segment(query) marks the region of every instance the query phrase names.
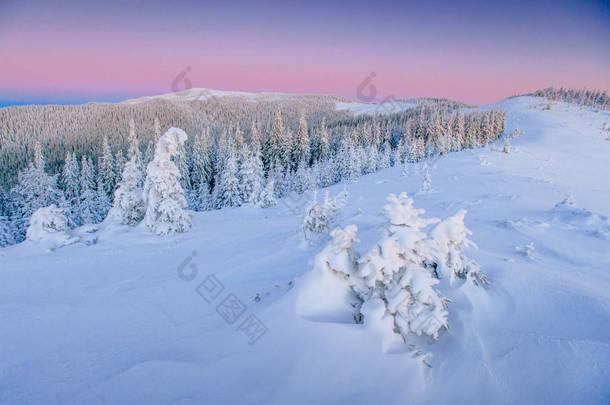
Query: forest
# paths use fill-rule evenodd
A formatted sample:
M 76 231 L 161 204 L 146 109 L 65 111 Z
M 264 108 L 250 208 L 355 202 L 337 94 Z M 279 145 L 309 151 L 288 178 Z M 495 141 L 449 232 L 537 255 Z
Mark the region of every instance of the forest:
M 104 221 L 112 207 L 122 180 L 128 174 L 138 188 L 145 182 L 146 169 L 154 157 L 155 143 L 169 127 L 183 128 L 188 136 L 173 158 L 180 175 L 180 183 L 189 209 L 200 211 L 251 204 L 262 207 L 269 206 L 291 192 L 301 193 L 309 189 L 328 186 L 341 181 L 353 181 L 363 174 L 463 149 L 483 146 L 499 138 L 504 131 L 504 112 L 499 109 L 475 111 L 463 104 L 443 99 L 413 99 L 415 107 L 399 113 L 355 116 L 335 108 L 338 97 L 324 96 L 297 96 L 253 102 L 239 97 L 216 97 L 202 101 L 152 100 L 136 103 L 12 107 L 0 109 L 2 185 L 0 189 L 0 244 L 7 245 L 23 240 L 31 216 L 36 210 L 53 204 L 63 210 L 72 227 Z M 126 168 L 127 161 L 133 161 L 136 167 Z

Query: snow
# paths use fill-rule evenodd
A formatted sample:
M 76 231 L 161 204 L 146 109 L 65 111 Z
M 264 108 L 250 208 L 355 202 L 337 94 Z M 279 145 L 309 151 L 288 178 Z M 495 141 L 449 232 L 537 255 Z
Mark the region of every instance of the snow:
M 388 101 L 380 103 L 368 103 L 355 101 L 353 102 L 336 102 L 336 110 L 344 110 L 356 115 L 369 114 L 367 115 L 380 114 L 386 114 L 386 115 L 403 111 L 417 107 L 417 103 L 404 101 Z
M 297 99 L 303 96 L 302 94 L 296 94 L 273 92 L 261 92 L 257 93 L 237 91 L 220 90 L 204 88 L 192 88 L 184 90 L 160 95 L 142 97 L 135 99 L 126 100 L 121 103 L 126 104 L 136 104 L 160 99 L 168 101 L 204 101 L 215 97 L 219 98 L 228 97 L 238 97 L 243 100 L 254 102 L 261 101 L 276 101 L 290 99 Z
M 95 234 L 97 243 L 67 245 L 51 252 L 37 250 L 28 242 L 0 249 L 0 404 L 96 404 L 107 403 L 198 404 L 240 403 L 291 404 L 517 403 L 604 404 L 610 396 L 610 252 L 608 235 L 610 210 L 610 142 L 602 128 L 610 121 L 610 114 L 558 102 L 545 112 L 542 99 L 518 96 L 495 105 L 507 109 L 507 133 L 519 126 L 524 135 L 511 140 L 511 152 L 502 153 L 502 142 L 486 149 L 449 154 L 429 169 L 434 190 L 418 195 L 424 173 L 412 167 L 407 178 L 397 166 L 328 189 L 333 196 L 346 186 L 350 196 L 337 221 L 343 226 L 354 223 L 358 229 L 356 249 L 366 251 L 374 245 L 385 219 L 379 214 L 388 194 L 406 191 L 429 217 L 448 218 L 463 209 L 468 211 L 464 221 L 479 249 L 465 248 L 467 255 L 477 261 L 492 284 L 485 290 L 467 282 L 449 296 L 449 329 L 436 341 L 421 339 L 400 345 L 386 333 L 387 321 L 374 301 L 361 309 L 370 316 L 364 324 L 345 322 L 345 318 L 300 316 L 298 298 L 314 258 L 326 245 L 303 245 L 300 230 L 301 212 L 294 213 L 283 201 L 268 209 L 245 207 L 195 213 L 191 232 L 160 236 L 149 233 L 143 225 L 103 227 Z M 225 300 L 238 298 L 241 317 L 235 321 L 215 308 Z M 263 323 L 257 334 L 247 334 L 242 322 L 253 315 Z M 535 248 L 529 258 L 515 250 L 531 243 Z M 555 206 L 571 193 L 574 203 Z M 179 268 L 194 277 L 179 277 Z

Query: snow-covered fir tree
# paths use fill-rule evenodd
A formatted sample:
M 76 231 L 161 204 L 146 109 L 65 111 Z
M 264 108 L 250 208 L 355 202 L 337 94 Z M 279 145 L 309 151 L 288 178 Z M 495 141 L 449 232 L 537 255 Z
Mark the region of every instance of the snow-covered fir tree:
M 151 232 L 161 235 L 188 231 L 191 226 L 191 215 L 184 210 L 187 204 L 180 182 L 180 172 L 172 160 L 182 144 L 186 141 L 187 135 L 183 130 L 172 127 L 160 138 L 156 145 L 154 158 L 147 167 L 147 174 L 144 186 L 144 201 L 146 208 L 144 223 Z
M 261 208 L 265 208 L 273 206 L 277 204 L 277 201 L 275 197 L 274 184 L 273 180 L 269 180 L 266 184 L 259 196 L 256 202 L 256 205 Z
M 447 302 L 434 287 L 439 282 L 425 266 L 425 262 L 430 253 L 425 241 L 426 235 L 421 229 L 439 220 L 419 218 L 424 211 L 413 207 L 413 201 L 404 192 L 398 196 L 391 194 L 388 199 L 382 211 L 387 223 L 379 240 L 369 253 L 360 260 L 359 276 L 364 279 L 366 286 L 370 289 L 369 296 L 381 298 L 386 305 L 386 309 L 394 318 L 394 325 L 403 336 L 412 333 L 418 335 L 428 335 L 436 339 L 441 331 L 448 327 L 448 314 L 446 310 Z
M 13 225 L 10 219 L 10 211 L 11 213 L 10 202 L 8 196 L 2 187 L 0 185 L 0 247 L 11 245 L 15 243 L 15 241 Z
M 479 265 L 473 260 L 465 256 L 461 251 L 468 247 L 472 247 L 476 248 L 476 244 L 467 237 L 473 233 L 464 225 L 464 219 L 466 214 L 466 210 L 460 210 L 454 215 L 440 222 L 430 233 L 430 238 L 434 248 L 435 264 L 434 272 L 437 278 L 446 277 L 452 278 L 469 279 L 476 285 L 485 287 L 488 283 L 486 276 L 482 273 Z
M 423 176 L 421 191 L 423 193 L 431 192 L 432 182 L 428 165 L 426 163 L 425 167 L 424 178 Z
M 324 161 L 328 160 L 329 155 L 330 151 L 329 136 L 326 126 L 325 118 L 323 118 L 320 127 L 317 142 L 317 146 L 315 156 L 316 161 Z
M 280 110 L 278 108 L 276 115 L 275 120 L 273 124 L 272 131 L 270 139 L 269 152 L 269 156 L 268 160 L 269 164 L 269 170 L 271 170 L 275 165 L 276 169 L 279 165 L 283 165 L 287 151 L 285 148 L 284 129 Z
M 306 208 L 302 219 L 301 230 L 306 240 L 312 241 L 317 236 L 325 234 L 329 232 L 331 223 L 327 212 L 324 208 L 322 204 L 318 203 L 317 198 L 317 194 L 314 190 L 313 199 L 310 204 Z
M 90 157 L 82 156 L 81 163 L 81 170 L 79 182 L 79 196 L 78 213 L 82 224 L 95 224 L 100 222 L 102 218 L 98 210 L 99 203 L 98 202 L 99 196 L 96 189 L 94 168 Z
M 192 170 L 191 174 L 194 193 L 193 198 L 193 208 L 198 211 L 205 210 L 210 208 L 210 193 L 213 176 L 213 170 L 212 157 L 208 138 L 208 134 L 204 132 L 195 138 L 192 157 Z
M 237 207 L 243 204 L 244 201 L 240 192 L 240 184 L 238 174 L 239 169 L 235 150 L 232 147 L 223 169 L 218 175 L 216 182 L 215 194 L 216 206 L 220 208 L 225 207 Z
M 142 186 L 143 182 L 143 175 L 141 169 L 142 160 L 133 124 L 131 120 L 130 129 L 130 135 L 129 158 L 123 170 L 121 180 L 114 194 L 114 198 L 113 205 L 110 211 L 110 215 L 125 225 L 134 226 L 142 220 L 144 215 L 144 207 Z
M 312 171 L 307 164 L 303 159 L 298 166 L 296 171 L 292 175 L 292 181 L 291 190 L 296 192 L 300 194 L 307 190 L 312 189 L 315 185 L 315 179 Z
M 109 201 L 111 199 L 115 189 L 116 182 L 115 160 L 106 135 L 102 141 L 102 150 L 98 162 L 97 180 L 98 188 L 98 192 L 105 193 Z M 101 209 L 105 209 L 104 205 L 103 203 Z
M 304 162 L 308 165 L 310 160 L 311 155 L 310 150 L 310 142 L 309 138 L 307 122 L 306 123 L 304 112 L 301 112 L 299 120 L 299 127 L 296 136 L 294 140 L 294 144 L 292 150 L 292 156 L 293 170 L 296 171 L 298 167 L 298 165 Z
M 69 223 L 73 225 L 81 225 L 81 220 L 79 212 L 80 194 L 80 170 L 74 153 L 68 152 L 66 156 L 60 179 L 60 184 L 64 194 L 65 200 L 67 205 L 66 209 L 68 216 Z
M 34 154 L 34 162 L 29 164 L 29 166 L 19 174 L 19 182 L 9 191 L 15 207 L 14 220 L 14 224 L 16 231 L 15 239 L 19 241 L 23 240 L 30 218 L 34 212 L 40 208 L 46 207 L 53 204 L 64 209 L 66 205 L 63 194 L 59 189 L 57 185 L 57 175 L 53 176 L 49 175 L 45 172 L 45 162 L 40 143 L 36 143 Z
M 61 209 L 52 204 L 50 206 L 37 209 L 32 215 L 30 219 L 26 234 L 27 241 L 28 240 L 37 242 L 55 236 L 67 236 L 66 233 L 69 229 L 68 220 Z
M 238 182 L 238 193 L 242 202 L 243 203 L 256 202 L 263 187 L 263 183 L 264 179 L 262 169 L 262 163 L 260 159 L 260 155 L 246 151 L 245 153 L 242 153 L 242 161 L 237 174 Z

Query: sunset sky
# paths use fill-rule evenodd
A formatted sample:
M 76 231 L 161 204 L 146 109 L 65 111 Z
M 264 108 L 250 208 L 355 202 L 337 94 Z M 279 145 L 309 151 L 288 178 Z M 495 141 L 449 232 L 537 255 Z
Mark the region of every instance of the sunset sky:
M 551 85 L 610 90 L 610 6 L 608 1 L 433 1 L 265 1 L 106 1 L 97 3 L 80 1 L 0 0 L 0 105 L 24 103 L 79 103 L 89 101 L 120 101 L 128 98 L 171 92 L 174 79 L 189 66 L 187 77 L 193 86 L 227 90 L 338 94 L 357 99 L 357 86 L 374 72 L 373 82 L 377 90 L 377 99 L 425 96 L 446 97 L 476 104 L 486 103 Z

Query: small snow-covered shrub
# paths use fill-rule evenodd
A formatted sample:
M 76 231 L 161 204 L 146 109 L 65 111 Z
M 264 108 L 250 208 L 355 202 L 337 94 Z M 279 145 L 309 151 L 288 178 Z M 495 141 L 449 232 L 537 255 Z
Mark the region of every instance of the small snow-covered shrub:
M 47 244 L 50 250 L 75 242 L 78 238 L 71 237 L 68 233 L 69 229 L 68 225 L 68 221 L 62 210 L 53 205 L 36 210 L 30 219 L 30 223 L 26 232 L 26 239 L 33 242 Z
M 265 208 L 277 205 L 277 201 L 274 195 L 275 194 L 274 187 L 274 180 L 269 180 L 266 185 L 261 191 L 256 202 L 256 205 L 261 208 Z
M 511 145 L 510 146 L 510 141 L 509 137 L 506 137 L 504 142 L 503 149 L 503 153 L 508 154 L 510 153 Z
M 317 198 L 317 193 L 314 192 L 312 201 L 306 208 L 302 221 L 301 228 L 306 239 L 310 241 L 314 240 L 316 236 L 326 235 L 335 221 L 342 208 L 345 204 L 347 199 L 347 192 L 342 193 L 331 199 L 327 191 L 323 203 L 318 203 Z
M 523 246 L 518 246 L 514 249 L 522 255 L 528 258 L 533 258 L 533 253 L 535 249 L 535 246 L 533 242 L 531 242 Z
M 565 199 L 555 205 L 556 208 L 567 207 L 571 207 L 576 205 L 576 202 L 574 198 L 572 193 L 569 193 L 565 198 Z
M 404 193 L 397 196 L 392 194 L 387 198 L 388 203 L 383 208 L 382 212 L 387 221 L 386 225 L 379 240 L 369 253 L 361 259 L 358 275 L 362 277 L 371 291 L 372 296 L 381 298 L 386 304 L 387 311 L 394 316 L 394 325 L 403 336 L 412 333 L 419 335 L 425 334 L 437 338 L 441 330 L 448 327 L 446 302 L 434 287 L 439 281 L 426 266 L 431 252 L 426 233 L 422 232 L 422 228 L 439 221 L 435 218 L 427 219 L 419 217 L 425 210 L 413 208 L 413 200 Z
M 474 260 L 466 257 L 462 252 L 465 247 L 477 247 L 467 236 L 471 234 L 463 222 L 466 212 L 462 210 L 443 221 L 435 218 L 423 218 L 424 210 L 415 208 L 405 192 L 398 196 L 390 194 L 382 211 L 386 221 L 378 240 L 368 253 L 359 259 L 357 253 L 352 250 L 352 245 L 356 238 L 356 227 L 352 225 L 343 229 L 337 228 L 331 231 L 332 240 L 314 260 L 313 273 L 325 272 L 324 285 L 312 286 L 308 283 L 321 281 L 322 277 L 310 276 L 304 284 L 304 291 L 317 291 L 316 313 L 323 312 L 327 301 L 336 302 L 336 295 L 353 297 L 348 293 L 348 287 L 362 305 L 352 304 L 355 309 L 362 307 L 361 313 L 354 313 L 354 319 L 367 321 L 367 314 L 374 314 L 375 328 L 388 328 L 388 333 L 396 332 L 404 338 L 411 334 L 429 336 L 437 340 L 443 330 L 448 328 L 448 301 L 439 289 L 441 279 L 446 277 L 455 280 L 467 280 L 478 286 L 487 286 L 487 280 Z M 340 286 L 340 293 L 332 290 L 331 275 Z M 454 282 L 442 284 L 445 288 L 455 286 Z M 425 231 L 432 224 L 438 224 L 430 231 Z M 343 309 L 348 307 L 343 299 Z M 314 295 L 308 292 L 309 300 Z M 383 311 L 378 307 L 383 303 Z
M 422 183 L 421 191 L 422 193 L 426 193 L 431 191 L 431 178 L 430 173 L 428 167 L 426 167 L 425 172 L 425 174 Z
M 306 208 L 302 221 L 301 228 L 306 239 L 310 240 L 313 235 L 319 235 L 328 232 L 330 224 L 330 219 L 327 215 L 327 213 L 322 204 L 317 203 L 316 193 L 314 192 L 313 200 Z
M 468 239 L 468 235 L 473 234 L 465 225 L 463 221 L 466 214 L 466 210 L 461 210 L 454 215 L 446 219 L 437 225 L 430 233 L 430 237 L 435 249 L 435 271 L 437 277 L 457 277 L 461 279 L 465 279 L 469 278 L 476 285 L 486 286 L 488 283 L 486 276 L 481 273 L 480 266 L 473 260 L 464 256 L 461 251 L 467 247 L 477 247 L 475 243 Z
M 44 239 L 50 235 L 63 233 L 68 231 L 68 222 L 66 217 L 61 210 L 54 205 L 52 205 L 47 207 L 41 208 L 33 213 L 30 219 L 30 223 L 27 229 L 26 236 L 27 239 L 33 241 L 38 241 Z

